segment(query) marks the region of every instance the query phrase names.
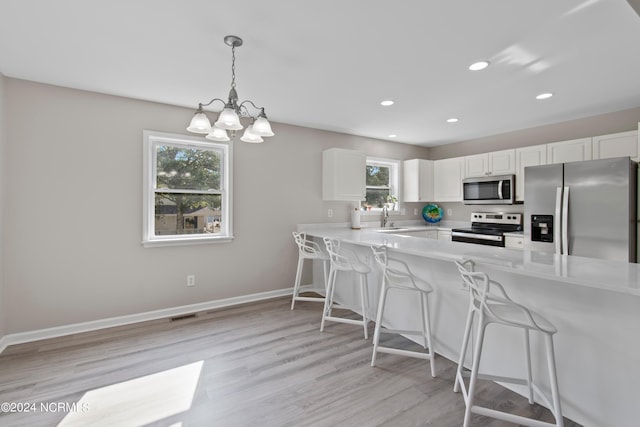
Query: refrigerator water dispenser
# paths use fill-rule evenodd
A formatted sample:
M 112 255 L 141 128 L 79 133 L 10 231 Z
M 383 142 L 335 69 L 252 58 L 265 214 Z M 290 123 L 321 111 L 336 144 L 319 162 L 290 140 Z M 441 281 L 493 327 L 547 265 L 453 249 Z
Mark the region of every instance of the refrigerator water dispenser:
M 531 241 L 545 242 L 552 243 L 553 241 L 553 215 L 531 215 Z

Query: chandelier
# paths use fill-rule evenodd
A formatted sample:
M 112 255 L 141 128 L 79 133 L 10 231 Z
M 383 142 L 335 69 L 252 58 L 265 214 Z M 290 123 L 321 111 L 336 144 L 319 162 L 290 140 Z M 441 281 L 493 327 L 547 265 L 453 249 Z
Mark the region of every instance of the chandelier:
M 186 131 L 201 134 L 206 134 L 206 138 L 215 141 L 230 141 L 227 131 L 231 131 L 231 137 L 235 137 L 237 131 L 243 129 L 240 118 L 250 118 L 251 122 L 240 139 L 245 142 L 254 143 L 263 143 L 262 137 L 269 137 L 274 135 L 263 107 L 258 107 L 250 99 L 238 103 L 238 97 L 235 87 L 235 48 L 242 45 L 243 41 L 240 37 L 229 35 L 224 38 L 224 43 L 232 48 L 231 87 L 226 103 L 223 99 L 215 98 L 205 104 L 199 103 L 198 108 Z M 210 105 L 215 101 L 220 101 L 224 106 L 213 126 L 202 108 Z M 258 114 L 252 115 L 249 110 L 250 105 Z

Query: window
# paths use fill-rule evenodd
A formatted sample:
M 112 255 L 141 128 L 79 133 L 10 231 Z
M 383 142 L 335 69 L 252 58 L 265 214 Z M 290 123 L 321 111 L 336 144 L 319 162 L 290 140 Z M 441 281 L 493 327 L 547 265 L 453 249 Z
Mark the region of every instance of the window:
M 366 199 L 364 203 L 366 210 L 379 210 L 386 204 L 391 210 L 397 210 L 398 194 L 398 169 L 399 161 L 394 160 L 374 158 L 368 157 L 366 163 Z
M 146 131 L 144 131 L 144 162 L 143 245 L 148 246 L 200 243 L 227 241 L 232 240 L 231 191 L 231 144 L 205 141 L 199 138 Z

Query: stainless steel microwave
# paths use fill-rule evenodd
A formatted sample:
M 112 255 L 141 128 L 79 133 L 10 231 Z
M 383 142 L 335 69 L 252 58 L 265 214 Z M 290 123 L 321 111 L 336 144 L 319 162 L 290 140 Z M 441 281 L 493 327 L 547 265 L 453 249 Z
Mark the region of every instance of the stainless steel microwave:
M 463 188 L 463 203 L 471 205 L 474 204 L 515 204 L 515 175 L 501 175 L 499 176 L 488 176 L 469 178 L 464 179 L 462 184 Z

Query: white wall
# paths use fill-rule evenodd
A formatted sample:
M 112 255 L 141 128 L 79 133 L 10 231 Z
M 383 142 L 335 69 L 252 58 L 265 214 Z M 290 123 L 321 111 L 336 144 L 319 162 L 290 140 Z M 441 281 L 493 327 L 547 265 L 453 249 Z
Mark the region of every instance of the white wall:
M 4 255 L 5 247 L 5 237 L 4 233 L 5 227 L 4 217 L 5 207 L 5 199 L 6 167 L 5 155 L 6 133 L 6 122 L 5 118 L 6 114 L 5 103 L 5 76 L 0 72 L 0 337 L 4 336 L 6 329 L 6 318 L 5 289 L 4 285 L 5 281 Z
M 234 183 L 234 227 L 236 239 L 228 244 L 151 248 L 141 247 L 142 207 L 142 130 L 187 134 L 185 128 L 194 113 L 191 109 L 51 86 L 5 77 L 5 106 L 7 114 L 7 172 L 11 182 L 6 195 L 5 257 L 6 334 L 30 331 L 291 287 L 294 277 L 297 253 L 291 234 L 298 223 L 348 222 L 350 203 L 321 201 L 321 151 L 331 147 L 355 148 L 375 156 L 400 159 L 427 158 L 428 149 L 424 148 L 274 123 L 275 136 L 259 145 L 235 142 Z M 195 274 L 197 285 L 192 288 L 186 288 L 186 274 Z M 326 218 L 327 208 L 335 209 L 333 219 Z

